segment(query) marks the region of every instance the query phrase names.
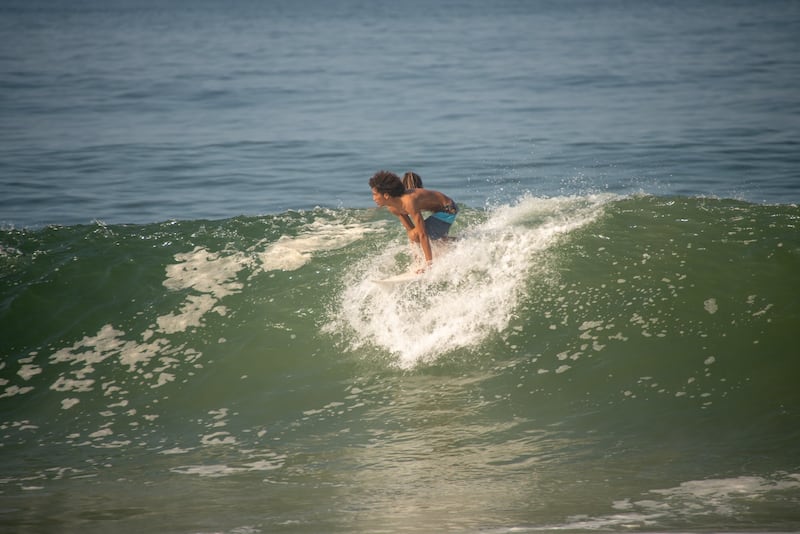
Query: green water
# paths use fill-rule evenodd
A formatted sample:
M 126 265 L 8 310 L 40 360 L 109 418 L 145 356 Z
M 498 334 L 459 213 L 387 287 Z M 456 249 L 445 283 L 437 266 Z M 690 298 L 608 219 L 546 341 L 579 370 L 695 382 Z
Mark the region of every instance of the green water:
M 262 217 L 125 226 L 81 226 L 2 232 L 0 315 L 4 331 L 0 343 L 0 523 L 5 531 L 138 532 L 566 531 L 790 531 L 800 529 L 800 429 L 796 329 L 800 322 L 800 213 L 795 206 L 770 206 L 712 199 L 590 196 L 523 200 L 488 212 L 464 209 L 453 230 L 461 239 L 442 251 L 423 281 L 386 290 L 368 280 L 412 266 L 416 259 L 396 224 L 377 210 L 317 210 Z

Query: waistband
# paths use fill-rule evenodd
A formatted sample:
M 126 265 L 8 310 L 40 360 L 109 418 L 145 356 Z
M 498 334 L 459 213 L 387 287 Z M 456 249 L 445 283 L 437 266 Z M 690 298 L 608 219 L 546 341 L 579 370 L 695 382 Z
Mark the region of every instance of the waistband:
M 458 212 L 458 207 L 454 202 L 443 207 L 441 211 L 434 212 L 431 216 L 444 222 L 452 225 L 454 221 Z

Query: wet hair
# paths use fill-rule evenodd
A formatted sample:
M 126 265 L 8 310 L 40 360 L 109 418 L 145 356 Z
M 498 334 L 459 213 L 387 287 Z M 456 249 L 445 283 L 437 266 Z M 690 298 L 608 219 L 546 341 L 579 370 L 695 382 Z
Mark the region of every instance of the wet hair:
M 421 177 L 417 174 L 411 171 L 407 171 L 403 177 L 402 182 L 404 186 L 408 189 L 423 188 Z
M 396 197 L 402 196 L 405 192 L 405 187 L 399 177 L 392 172 L 381 170 L 374 174 L 369 181 L 369 186 L 381 193 L 387 193 L 391 196 Z

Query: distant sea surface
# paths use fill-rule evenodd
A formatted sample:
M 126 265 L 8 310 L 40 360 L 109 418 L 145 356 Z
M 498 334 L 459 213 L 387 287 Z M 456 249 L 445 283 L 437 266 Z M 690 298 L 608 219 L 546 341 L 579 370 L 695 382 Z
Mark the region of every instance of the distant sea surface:
M 573 532 L 800 531 L 800 364 L 797 338 L 800 310 L 800 3 L 794 1 L 354 1 L 9 0 L 0 3 L 0 532 Z M 434 264 L 414 283 L 387 287 L 372 282 L 415 267 L 420 258 L 394 217 L 373 205 L 367 181 L 377 169 L 420 173 L 426 186 L 450 194 L 462 207 L 451 232 L 460 239 L 434 249 Z
M 0 7 L 0 223 L 20 227 L 91 222 L 132 223 L 268 214 L 316 207 L 369 207 L 371 200 L 365 181 L 378 169 L 419 172 L 429 187 L 439 188 L 480 209 L 489 201 L 508 202 L 525 190 L 537 195 L 602 191 L 711 196 L 777 203 L 800 201 L 800 5 L 794 1 L 627 2 L 555 1 L 328 2 L 318 1 L 100 1 L 53 2 L 9 0 Z

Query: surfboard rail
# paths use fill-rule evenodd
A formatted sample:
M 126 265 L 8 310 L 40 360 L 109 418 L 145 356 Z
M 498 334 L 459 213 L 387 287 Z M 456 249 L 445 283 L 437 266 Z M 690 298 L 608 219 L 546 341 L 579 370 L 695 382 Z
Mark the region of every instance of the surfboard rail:
M 415 281 L 420 280 L 422 274 L 411 271 L 408 272 L 399 274 L 387 278 L 381 279 L 371 279 L 372 282 L 380 285 L 389 286 L 400 284 L 409 283 Z

